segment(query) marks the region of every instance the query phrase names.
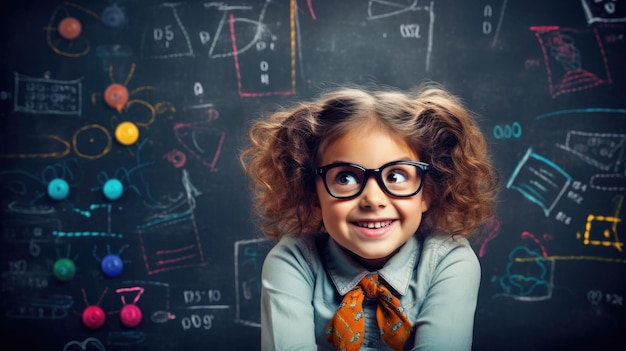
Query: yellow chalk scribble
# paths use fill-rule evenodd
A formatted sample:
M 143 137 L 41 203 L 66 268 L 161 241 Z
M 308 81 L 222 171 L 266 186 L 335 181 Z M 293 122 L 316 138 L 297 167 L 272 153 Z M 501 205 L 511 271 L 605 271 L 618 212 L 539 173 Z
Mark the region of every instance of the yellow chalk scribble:
M 623 245 L 618 236 L 617 226 L 620 221 L 619 215 L 624 197 L 622 194 L 615 197 L 616 209 L 614 215 L 610 216 L 602 216 L 590 214 L 588 215 L 584 233 L 582 235 L 582 240 L 585 245 L 612 247 L 616 248 L 618 251 L 622 251 Z M 602 231 L 600 238 L 594 237 L 592 237 L 592 230 L 595 223 L 596 225 L 600 222 L 610 223 L 610 226 Z M 577 238 L 581 240 L 581 234 L 577 232 Z

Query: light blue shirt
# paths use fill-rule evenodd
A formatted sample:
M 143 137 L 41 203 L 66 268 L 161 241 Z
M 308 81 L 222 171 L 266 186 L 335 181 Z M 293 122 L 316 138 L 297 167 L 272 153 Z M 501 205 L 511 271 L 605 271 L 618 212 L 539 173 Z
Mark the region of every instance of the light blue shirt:
M 274 246 L 264 261 L 262 276 L 261 318 L 262 350 L 333 350 L 332 346 L 325 338 L 325 329 L 345 294 L 358 284 L 361 278 L 371 273 L 355 261 L 325 233 L 318 234 L 286 235 Z M 424 239 L 414 236 L 377 272 L 391 289 L 392 293 L 400 299 L 404 312 L 413 325 L 412 339 L 405 346 L 406 350 L 436 351 L 471 350 L 475 312 L 481 272 L 478 259 L 465 237 L 436 232 Z M 367 298 L 364 303 L 365 333 L 361 350 L 390 350 L 380 337 L 375 317 L 377 300 Z

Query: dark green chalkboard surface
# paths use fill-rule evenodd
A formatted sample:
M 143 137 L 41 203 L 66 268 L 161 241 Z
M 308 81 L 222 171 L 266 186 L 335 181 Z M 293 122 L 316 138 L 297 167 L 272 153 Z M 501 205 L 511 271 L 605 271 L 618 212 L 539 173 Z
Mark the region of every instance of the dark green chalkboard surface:
M 478 114 L 500 174 L 502 188 L 496 216 L 473 243 L 483 271 L 475 328 L 474 350 L 617 350 L 626 348 L 626 232 L 625 227 L 626 155 L 626 2 L 621 0 L 542 1 L 360 0 L 189 1 L 163 2 L 149 0 L 3 1 L 0 7 L 1 64 L 0 75 L 0 350 L 259 350 L 259 276 L 263 258 L 273 244 L 260 235 L 251 214 L 246 182 L 236 157 L 245 145 L 246 126 L 261 114 L 344 83 L 410 88 L 427 79 L 441 82 Z

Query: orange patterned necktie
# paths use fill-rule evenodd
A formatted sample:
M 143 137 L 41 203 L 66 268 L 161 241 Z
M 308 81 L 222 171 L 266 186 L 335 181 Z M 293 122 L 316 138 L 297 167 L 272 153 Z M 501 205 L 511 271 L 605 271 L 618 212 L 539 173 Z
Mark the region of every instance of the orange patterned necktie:
M 402 350 L 412 331 L 411 323 L 400 310 L 400 301 L 384 285 L 379 283 L 377 274 L 372 274 L 364 277 L 357 286 L 345 295 L 334 316 L 330 321 L 326 329 L 326 339 L 339 350 L 355 351 L 360 349 L 364 336 L 364 318 L 362 304 L 365 297 L 372 298 L 378 298 L 379 302 L 376 311 L 376 317 L 382 340 L 393 350 Z

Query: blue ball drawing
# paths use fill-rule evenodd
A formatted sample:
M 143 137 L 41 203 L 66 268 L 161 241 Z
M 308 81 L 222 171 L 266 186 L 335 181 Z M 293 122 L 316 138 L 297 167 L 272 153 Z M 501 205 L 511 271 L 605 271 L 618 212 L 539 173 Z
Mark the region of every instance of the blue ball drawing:
M 118 179 L 113 178 L 106 181 L 103 187 L 103 192 L 105 197 L 110 200 L 116 200 L 120 198 L 123 194 L 124 190 L 123 185 Z
M 101 19 L 103 23 L 106 27 L 113 28 L 118 28 L 122 27 L 126 20 L 124 12 L 119 8 L 115 6 L 109 6 L 104 9 L 101 15 Z
M 122 272 L 123 268 L 123 262 L 119 256 L 114 254 L 110 254 L 105 256 L 101 263 L 101 268 L 104 274 L 109 277 L 115 277 L 119 276 Z
M 61 178 L 54 178 L 48 185 L 47 192 L 50 197 L 55 200 L 62 200 L 66 199 L 69 193 L 69 187 L 68 182 Z

